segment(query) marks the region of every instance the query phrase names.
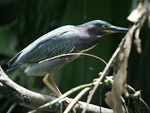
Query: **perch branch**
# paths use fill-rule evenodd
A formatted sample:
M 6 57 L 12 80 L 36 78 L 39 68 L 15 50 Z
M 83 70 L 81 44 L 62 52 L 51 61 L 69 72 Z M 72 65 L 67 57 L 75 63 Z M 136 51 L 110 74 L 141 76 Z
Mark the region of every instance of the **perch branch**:
M 20 86 L 12 81 L 3 71 L 1 67 L 0 68 L 0 94 L 4 96 L 10 100 L 11 101 L 25 107 L 29 108 L 34 109 L 46 103 L 55 99 L 57 98 L 51 96 L 38 93 L 31 91 Z M 58 112 L 60 111 L 60 107 L 59 103 L 57 103 L 52 106 L 52 107 L 40 110 L 42 112 Z M 100 107 L 95 105 L 90 104 L 88 110 L 89 113 L 96 113 L 100 112 Z M 84 102 L 80 102 L 80 105 L 76 104 L 76 110 L 77 112 L 82 111 L 85 106 L 85 104 Z M 103 112 L 114 112 L 111 109 L 103 108 L 102 107 Z M 64 105 L 63 108 L 64 109 L 65 109 Z
M 89 87 L 92 87 L 96 85 L 98 83 L 96 82 L 92 83 L 91 83 L 78 86 L 74 88 L 73 88 L 62 95 L 58 98 L 56 98 L 56 99 L 45 104 L 41 106 L 36 109 L 29 112 L 30 113 L 34 113 L 38 111 L 49 107 L 49 109 L 52 105 L 61 101 L 65 99 L 64 98 L 68 96 L 74 92 L 75 92 L 82 89 Z M 102 86 L 107 86 L 105 85 L 109 84 L 110 81 L 107 79 L 103 82 L 100 82 L 99 85 Z

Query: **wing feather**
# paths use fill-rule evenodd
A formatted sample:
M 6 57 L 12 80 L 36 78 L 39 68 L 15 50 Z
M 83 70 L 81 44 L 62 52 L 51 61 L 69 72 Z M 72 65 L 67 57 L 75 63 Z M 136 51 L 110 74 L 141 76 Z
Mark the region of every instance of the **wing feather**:
M 40 62 L 42 60 L 53 57 L 59 55 L 63 54 L 68 53 L 74 48 L 74 39 L 76 35 L 76 34 L 72 32 L 73 33 L 68 32 L 66 33 L 65 33 L 56 38 L 52 38 L 48 40 L 47 41 L 42 43 L 38 45 L 26 55 L 26 59 L 25 57 L 26 62 Z M 70 35 L 70 37 L 69 38 L 65 36 Z
M 8 62 L 8 65 L 10 69 L 11 70 L 15 68 L 19 65 L 25 62 L 29 63 L 32 62 L 40 62 L 41 60 L 45 60 L 45 59 L 53 57 L 61 54 L 65 54 L 70 52 L 75 48 L 74 43 L 75 37 L 77 36 L 77 32 L 70 29 L 74 26 L 67 26 L 64 28 L 64 27 L 56 29 L 57 30 L 52 31 L 41 37 L 28 46 L 20 52 L 13 58 Z M 56 31 L 61 31 L 62 30 L 62 32 L 58 32 Z M 68 30 L 65 30 L 66 27 Z M 65 29 L 63 31 L 63 28 Z

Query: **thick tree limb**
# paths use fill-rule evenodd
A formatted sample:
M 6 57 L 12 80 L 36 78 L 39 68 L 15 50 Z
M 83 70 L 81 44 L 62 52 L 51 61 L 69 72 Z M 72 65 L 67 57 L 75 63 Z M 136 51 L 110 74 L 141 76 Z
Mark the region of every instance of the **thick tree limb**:
M 0 68 L 0 94 L 4 96 L 13 102 L 25 107 L 29 108 L 34 109 L 46 103 L 55 99 L 55 97 L 50 96 L 34 92 L 24 88 L 13 82 L 3 71 L 1 67 Z M 43 109 L 44 113 L 46 111 L 53 113 L 51 112 L 54 112 L 56 113 L 60 111 L 60 107 L 59 103 L 58 103 L 49 108 Z M 87 110 L 87 113 L 99 113 L 100 111 L 100 107 L 95 105 L 90 104 Z M 80 102 L 81 105 L 78 105 L 77 103 L 76 108 L 77 112 L 78 112 L 82 111 L 85 106 L 85 104 L 84 102 Z M 112 113 L 114 111 L 110 110 L 112 109 L 102 108 L 102 112 L 108 112 Z

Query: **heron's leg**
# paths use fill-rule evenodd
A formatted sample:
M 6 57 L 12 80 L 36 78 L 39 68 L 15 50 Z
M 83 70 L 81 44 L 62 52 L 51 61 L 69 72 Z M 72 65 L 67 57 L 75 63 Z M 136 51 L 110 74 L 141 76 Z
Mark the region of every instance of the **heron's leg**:
M 53 74 L 52 73 L 49 77 L 49 80 L 52 85 L 57 91 L 60 95 L 62 95 L 59 89 L 55 83 L 53 78 Z M 65 99 L 68 105 L 69 104 L 70 104 L 72 100 L 66 97 L 65 98 Z M 65 107 L 67 107 L 65 103 L 64 102 Z
M 55 94 L 58 98 L 60 95 L 63 95 L 60 92 L 54 81 L 54 83 L 53 74 L 50 75 L 47 73 L 43 79 L 43 81 Z M 62 103 L 60 103 L 60 113 L 62 113 Z M 48 77 L 50 81 L 50 83 L 48 82 Z M 52 83 L 50 84 L 50 83 Z M 51 85 L 52 84 L 52 85 Z
M 53 74 L 52 73 L 49 77 L 49 80 L 52 85 L 60 95 L 61 96 L 62 95 L 59 89 L 55 83 L 53 78 Z M 65 99 L 67 103 L 63 102 L 63 103 L 65 106 L 66 107 L 68 106 L 65 104 L 70 104 L 71 103 L 70 99 L 65 97 Z M 61 107 L 62 107 L 62 106 L 61 105 Z M 62 108 L 61 109 L 62 111 Z
M 55 83 L 54 78 L 53 80 L 53 75 L 52 73 L 49 77 L 49 80 L 52 85 L 60 95 L 62 95 L 59 89 Z
M 49 74 L 46 74 L 44 78 L 43 77 L 43 81 L 45 84 L 46 85 L 54 92 L 57 97 L 61 96 L 60 95 L 54 87 L 48 82 Z

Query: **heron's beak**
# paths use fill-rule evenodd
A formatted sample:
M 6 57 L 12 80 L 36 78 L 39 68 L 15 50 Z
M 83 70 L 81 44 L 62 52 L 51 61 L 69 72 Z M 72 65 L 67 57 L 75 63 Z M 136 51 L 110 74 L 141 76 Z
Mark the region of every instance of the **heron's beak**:
M 119 33 L 124 32 L 128 32 L 129 29 L 127 28 L 120 27 L 111 25 L 110 26 L 106 26 L 108 27 L 101 30 L 101 34 L 100 35 L 102 36 L 106 34 L 114 33 L 118 33 L 121 32 Z
M 116 26 L 112 26 L 112 24 L 107 30 L 110 32 L 108 33 L 113 33 L 124 32 L 128 32 L 129 29 L 127 28 L 120 27 Z

